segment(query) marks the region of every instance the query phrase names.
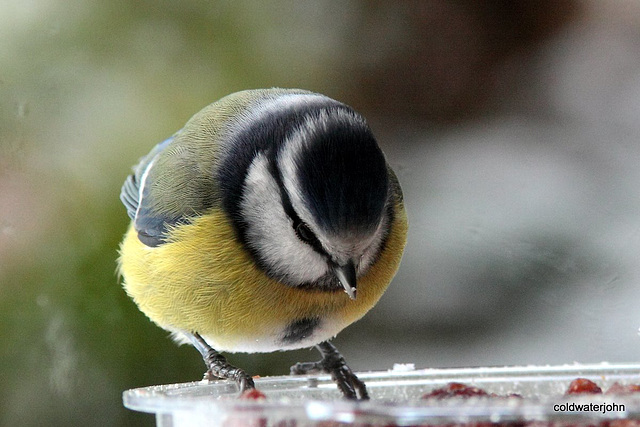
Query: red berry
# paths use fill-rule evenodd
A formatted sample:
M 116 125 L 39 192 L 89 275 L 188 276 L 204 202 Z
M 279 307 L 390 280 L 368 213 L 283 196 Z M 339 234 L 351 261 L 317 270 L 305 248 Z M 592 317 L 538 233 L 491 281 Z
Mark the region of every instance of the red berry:
M 568 389 L 566 393 L 567 395 L 572 394 L 598 394 L 602 393 L 602 389 L 594 382 L 584 378 L 577 378 L 571 382 Z
M 248 389 L 243 392 L 239 397 L 240 399 L 257 400 L 262 399 L 266 399 L 266 395 L 262 392 L 254 388 L 250 389 Z
M 462 383 L 452 382 L 443 387 L 436 389 L 422 396 L 423 399 L 435 398 L 440 399 L 455 397 L 490 396 L 487 392 L 479 388 L 466 385 Z

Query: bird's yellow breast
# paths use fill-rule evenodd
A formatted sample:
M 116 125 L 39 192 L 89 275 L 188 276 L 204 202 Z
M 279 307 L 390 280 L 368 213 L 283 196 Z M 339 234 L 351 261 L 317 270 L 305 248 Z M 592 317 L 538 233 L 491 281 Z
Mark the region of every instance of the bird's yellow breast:
M 358 282 L 357 300 L 352 300 L 343 292 L 315 291 L 290 287 L 268 277 L 255 265 L 250 256 L 237 239 L 231 222 L 221 210 L 214 210 L 172 230 L 166 243 L 154 248 L 146 246 L 139 241 L 135 229 L 130 227 L 121 245 L 119 263 L 126 291 L 149 318 L 163 328 L 173 331 L 199 332 L 215 349 L 229 351 L 268 351 L 312 345 L 332 337 L 345 327 L 362 317 L 379 300 L 398 268 L 407 236 L 407 220 L 403 205 L 399 202 L 385 247 L 378 260 Z M 289 324 L 303 318 L 318 318 L 322 322 L 314 342 L 302 341 L 286 346 L 279 339 Z

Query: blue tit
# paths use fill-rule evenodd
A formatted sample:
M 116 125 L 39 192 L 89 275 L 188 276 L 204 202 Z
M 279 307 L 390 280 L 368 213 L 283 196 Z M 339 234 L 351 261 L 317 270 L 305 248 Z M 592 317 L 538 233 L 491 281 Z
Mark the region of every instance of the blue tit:
M 228 95 L 195 114 L 184 127 L 141 159 L 122 187 L 121 198 L 132 221 L 120 247 L 119 268 L 126 291 L 145 315 L 180 341 L 192 343 L 202 354 L 209 377 L 234 379 L 242 390 L 255 387 L 251 375 L 229 363 L 220 352 L 268 352 L 316 346 L 323 357 L 317 362 L 297 363 L 291 373 L 302 374 L 320 370 L 329 373 L 347 398 L 368 398 L 365 384 L 356 377 L 329 340 L 348 325 L 359 319 L 377 303 L 398 269 L 407 237 L 407 221 L 401 188 L 365 120 L 349 106 L 322 95 L 302 90 L 276 88 L 244 91 Z

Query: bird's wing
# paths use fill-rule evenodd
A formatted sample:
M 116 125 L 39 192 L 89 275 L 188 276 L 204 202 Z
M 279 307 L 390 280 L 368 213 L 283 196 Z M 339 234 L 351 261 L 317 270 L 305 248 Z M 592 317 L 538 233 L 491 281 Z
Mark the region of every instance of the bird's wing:
M 154 186 L 153 177 L 158 174 L 150 174 L 160 156 L 174 140 L 173 136 L 155 146 L 147 155 L 140 159 L 139 163 L 133 168 L 133 173 L 127 177 L 121 189 L 120 198 L 127 210 L 129 217 L 133 220 L 135 228 L 141 241 L 148 246 L 154 247 L 164 242 L 167 227 L 176 223 L 179 218 L 151 207 L 154 205 L 151 190 Z

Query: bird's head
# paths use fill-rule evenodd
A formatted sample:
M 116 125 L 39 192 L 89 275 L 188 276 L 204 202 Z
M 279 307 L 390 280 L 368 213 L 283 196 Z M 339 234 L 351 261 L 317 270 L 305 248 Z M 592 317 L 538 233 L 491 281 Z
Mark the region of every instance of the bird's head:
M 344 289 L 351 298 L 355 300 L 358 278 L 366 273 L 375 261 L 382 247 L 390 225 L 389 202 L 389 177 L 384 156 L 364 119 L 350 108 L 325 97 L 320 97 L 296 104 L 296 108 L 282 108 L 260 113 L 260 118 L 249 133 L 272 143 L 258 143 L 245 173 L 237 215 L 242 226 L 242 239 L 261 267 L 268 275 L 290 286 L 329 291 Z

